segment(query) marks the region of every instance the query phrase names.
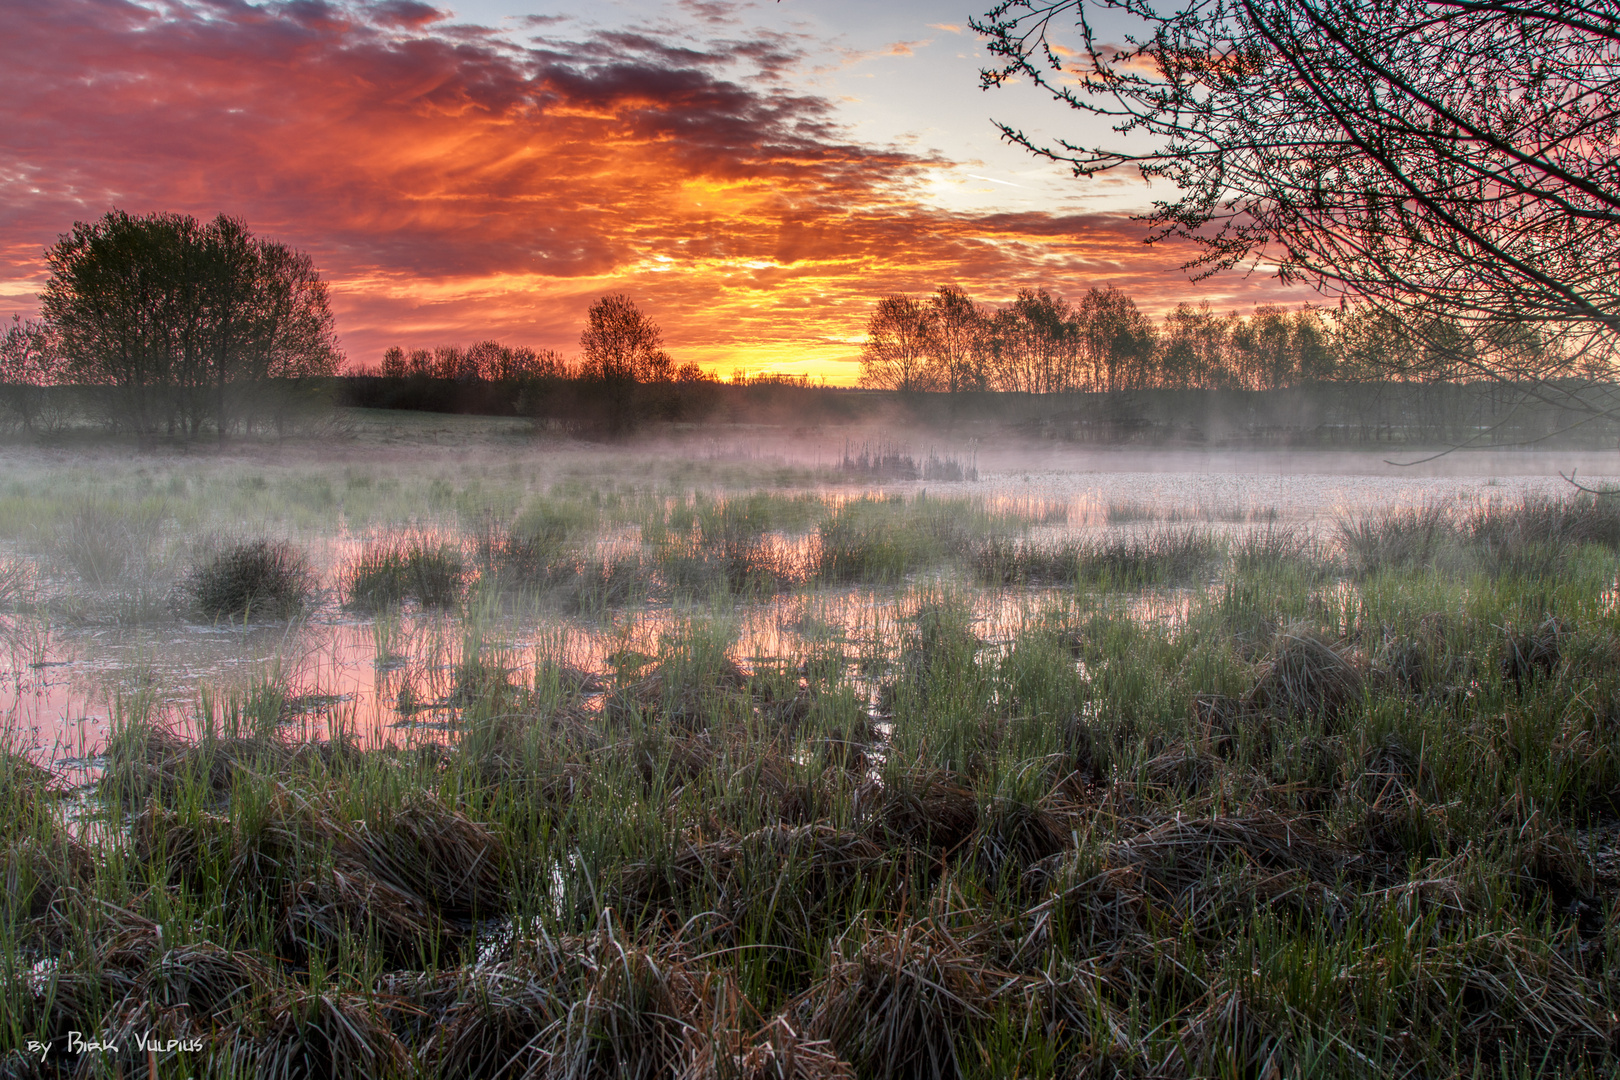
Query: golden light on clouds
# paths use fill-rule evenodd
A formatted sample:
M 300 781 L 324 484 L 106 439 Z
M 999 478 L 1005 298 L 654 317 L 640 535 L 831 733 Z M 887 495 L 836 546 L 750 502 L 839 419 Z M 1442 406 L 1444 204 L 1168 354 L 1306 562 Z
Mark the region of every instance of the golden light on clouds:
M 861 326 L 875 296 L 957 282 L 984 300 L 1000 300 L 1029 285 L 1070 293 L 1091 284 L 1117 284 L 1150 305 L 1187 292 L 1177 253 L 1144 249 L 1139 228 L 1118 213 L 986 212 L 947 208 L 932 193 L 965 183 L 975 167 L 921 151 L 863 144 L 849 135 L 833 102 L 792 83 L 796 44 L 777 35 L 676 42 L 624 30 L 522 44 L 488 30 L 443 25 L 432 8 L 406 0 L 341 5 L 313 0 L 269 6 L 170 3 L 156 9 L 121 0 L 0 1 L 13 33 L 0 85 L 8 116 L 0 129 L 0 307 L 26 311 L 43 275 L 39 252 L 62 231 L 111 209 L 240 215 L 255 231 L 309 250 L 331 283 L 341 336 L 353 362 L 372 363 L 389 344 L 427 345 L 489 337 L 572 352 L 585 306 L 604 291 L 627 291 L 663 325 L 673 354 L 721 372 L 783 370 L 849 382 Z

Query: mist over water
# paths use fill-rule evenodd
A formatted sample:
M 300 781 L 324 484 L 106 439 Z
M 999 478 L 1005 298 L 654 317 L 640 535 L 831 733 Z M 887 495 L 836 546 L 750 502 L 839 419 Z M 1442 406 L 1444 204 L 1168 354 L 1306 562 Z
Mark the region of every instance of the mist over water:
M 141 713 L 184 727 L 276 695 L 287 732 L 321 739 L 343 730 L 368 743 L 454 738 L 459 674 L 471 658 L 527 683 L 538 663 L 601 672 L 626 651 L 654 655 L 660 634 L 688 617 L 719 617 L 735 629 L 734 657 L 746 667 L 800 664 L 815 645 L 834 639 L 853 658 L 879 665 L 892 656 L 917 589 L 948 588 L 972 606 L 978 636 L 992 646 L 1025 621 L 1085 600 L 1085 588 L 981 589 L 938 570 L 919 573 L 903 584 L 851 587 L 819 584 L 763 599 L 728 598 L 719 608 L 694 601 L 635 601 L 585 615 L 488 603 L 469 611 L 400 610 L 368 615 L 344 609 L 333 592 L 344 567 L 381 528 L 336 514 L 304 537 L 327 594 L 300 621 L 205 624 L 173 619 L 119 626 L 65 618 L 46 603 L 0 615 L 0 709 L 15 741 L 36 759 L 70 775 L 90 775 L 114 719 Z M 1186 527 L 1227 535 L 1280 525 L 1305 526 L 1329 540 L 1338 522 L 1389 509 L 1564 495 L 1572 490 L 1561 472 L 1595 484 L 1620 475 L 1615 455 L 1596 453 L 1456 453 L 1402 468 L 1371 452 L 1089 449 L 1012 444 L 941 449 L 976 463 L 978 481 L 829 481 L 824 469 L 838 457 L 831 442 L 811 438 L 767 448 L 753 440 L 672 442 L 652 450 L 675 476 L 690 462 L 693 490 L 712 485 L 711 469 L 736 466 L 753 477 L 751 487 L 811 491 L 833 508 L 866 496 L 966 498 L 991 512 L 1016 516 L 1034 541 Z M 631 452 L 572 449 L 563 455 L 576 477 L 623 485 L 645 481 L 645 446 Z M 497 475 L 555 466 L 557 458 L 471 453 L 462 468 L 473 488 Z M 1138 618 L 1172 618 L 1186 607 L 1186 590 L 1140 589 L 1129 605 Z M 397 476 L 418 468 L 458 468 L 447 448 L 417 443 L 390 464 Z M 640 549 L 639 529 L 620 524 L 600 532 L 592 542 L 606 558 Z M 410 527 L 467 547 L 467 530 L 452 511 Z M 814 533 L 777 531 L 766 536 L 787 557 L 806 558 Z M 66 586 L 42 573 L 38 587 L 46 594 Z M 716 498 L 741 498 L 734 479 Z M 165 467 L 145 469 L 161 489 Z M 446 507 L 458 496 L 451 482 L 442 490 Z M 589 482 L 575 494 L 589 500 Z

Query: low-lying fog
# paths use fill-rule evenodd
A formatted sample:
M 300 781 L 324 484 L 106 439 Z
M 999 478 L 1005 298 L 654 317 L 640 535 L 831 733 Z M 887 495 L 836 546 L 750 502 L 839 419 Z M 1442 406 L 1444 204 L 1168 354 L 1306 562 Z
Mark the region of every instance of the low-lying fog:
M 687 616 L 728 620 L 737 635 L 736 658 L 746 665 L 799 662 L 807 648 L 836 644 L 852 661 L 881 666 L 919 589 L 949 587 L 970 599 L 989 647 L 1025 620 L 1084 600 L 1074 588 L 988 589 L 944 565 L 883 585 L 815 583 L 754 600 L 656 597 L 582 614 L 482 597 L 448 611 L 356 612 L 341 603 L 340 576 L 365 540 L 404 526 L 432 529 L 467 548 L 476 529 L 520 511 L 532 492 L 590 503 L 599 491 L 648 491 L 675 503 L 695 489 L 725 500 L 757 488 L 810 492 L 834 505 L 869 493 L 966 499 L 994 514 L 1011 515 L 1027 538 L 1200 527 L 1221 536 L 1253 528 L 1308 527 L 1331 547 L 1339 523 L 1371 512 L 1439 504 L 1462 508 L 1492 500 L 1572 493 L 1561 472 L 1593 486 L 1620 478 L 1620 455 L 1599 453 L 1459 452 L 1437 457 L 1408 452 L 1090 450 L 1053 446 L 942 446 L 922 436 L 893 441 L 921 459 L 928 451 L 977 469 L 976 481 L 902 480 L 837 473 L 848 442 L 709 439 L 611 450 L 488 441 L 466 449 L 458 444 L 458 418 L 439 418 L 396 445 L 354 446 L 336 463 L 298 449 L 213 458 L 151 457 L 13 451 L 4 458 L 9 520 L 0 551 L 15 587 L 0 620 L 0 708 L 13 742 L 67 774 L 88 775 L 114 717 L 151 709 L 182 725 L 260 693 L 281 694 L 285 721 L 320 735 L 339 725 L 367 739 L 447 738 L 454 729 L 456 671 L 470 649 L 522 679 L 540 659 L 600 671 L 614 653 L 656 651 L 659 629 Z M 203 622 L 148 596 L 129 612 L 128 583 L 87 582 L 61 554 L 62 537 L 43 536 L 28 523 L 59 487 L 66 500 L 139 499 L 153 507 L 171 564 L 212 536 L 259 532 L 291 540 L 308 552 L 320 579 L 321 594 L 302 619 L 292 622 Z M 1142 618 L 1173 618 L 1196 586 L 1139 590 L 1124 602 Z M 644 539 L 621 520 L 586 542 L 635 549 Z M 813 527 L 776 538 L 800 552 L 816 543 Z M 182 570 L 172 564 L 164 581 L 172 589 Z

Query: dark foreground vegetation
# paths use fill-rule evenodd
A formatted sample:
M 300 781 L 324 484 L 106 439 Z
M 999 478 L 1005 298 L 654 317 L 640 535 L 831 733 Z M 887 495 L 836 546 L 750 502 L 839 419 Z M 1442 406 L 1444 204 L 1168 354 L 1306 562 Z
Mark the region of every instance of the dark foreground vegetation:
M 740 667 L 720 609 L 674 619 L 651 653 L 616 652 L 602 671 L 580 671 L 553 655 L 517 681 L 509 657 L 471 647 L 458 660 L 459 719 L 452 743 L 386 748 L 288 737 L 274 692 L 204 703 L 183 725 L 129 699 L 92 798 L 61 796 L 46 772 L 14 755 L 0 765 L 4 906 L 0 911 L 0 1060 L 8 1075 L 142 1075 L 658 1077 L 1204 1076 L 1608 1076 L 1620 1062 L 1615 965 L 1620 868 L 1620 620 L 1613 597 L 1620 510 L 1582 498 L 1391 513 L 1320 535 L 1271 523 L 1231 536 L 1162 531 L 1137 540 L 1045 543 L 970 524 L 960 544 L 930 503 L 858 502 L 818 525 L 813 568 L 827 580 L 883 580 L 896 564 L 850 562 L 871 536 L 989 582 L 1051 580 L 1080 587 L 1032 606 L 1011 638 L 982 640 L 956 577 L 913 579 L 895 638 L 861 644 L 829 626 L 794 660 Z M 410 589 L 454 573 L 513 594 L 524 573 L 561 563 L 579 522 L 555 504 L 520 528 L 492 529 L 465 565 L 424 536 L 361 553 L 345 579 L 352 598 L 392 573 Z M 752 496 L 663 524 L 691 538 L 690 559 L 716 567 L 763 522 L 803 530 L 817 513 L 809 500 Z M 1173 618 L 1133 617 L 1141 581 L 1195 582 Z M 230 554 L 255 574 L 292 556 L 248 547 Z M 70 1031 L 118 1049 L 72 1053 Z

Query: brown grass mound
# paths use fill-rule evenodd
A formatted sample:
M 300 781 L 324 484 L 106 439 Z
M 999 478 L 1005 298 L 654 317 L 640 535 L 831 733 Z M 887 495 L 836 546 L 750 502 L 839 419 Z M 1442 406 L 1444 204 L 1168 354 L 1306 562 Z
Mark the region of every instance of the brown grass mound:
M 491 917 L 505 910 L 509 897 L 505 872 L 506 852 L 501 840 L 485 826 L 444 805 L 431 796 L 422 793 L 384 816 L 354 829 L 352 850 L 355 857 L 380 877 L 416 895 L 447 918 Z
M 856 808 L 872 837 L 885 846 L 921 848 L 940 855 L 957 851 L 969 840 L 978 824 L 979 810 L 977 798 L 971 789 L 959 783 L 952 774 L 936 770 L 916 769 L 889 775 L 881 781 L 863 785 L 856 793 Z
M 1143 764 L 1143 778 L 1149 786 L 1184 797 L 1196 796 L 1208 786 L 1221 764 L 1220 759 L 1199 747 L 1174 743 Z
M 786 1016 L 778 1016 L 750 1035 L 741 1013 L 743 1009 L 738 1007 L 729 1015 L 716 1015 L 711 1028 L 700 1035 L 690 1049 L 690 1060 L 679 1076 L 681 1080 L 855 1080 L 855 1070 L 837 1055 L 825 1041 L 808 1039 L 796 1031 Z
M 1228 759 L 1236 753 L 1240 728 L 1248 713 L 1241 699 L 1218 693 L 1196 694 L 1190 706 L 1190 721 L 1193 734 L 1205 752 Z
M 1015 886 L 1024 881 L 1031 866 L 1060 853 L 1070 845 L 1070 835 L 1065 822 L 1052 812 L 1042 807 L 1005 799 L 997 799 L 981 814 L 976 828 L 966 846 L 965 863 L 973 867 L 982 881 L 993 886 L 1011 881 Z
M 693 960 L 678 940 L 647 947 L 626 941 L 609 922 L 597 933 L 584 940 L 570 958 L 584 973 L 568 990 L 571 1003 L 561 1021 L 545 1033 L 547 1055 L 542 1066 L 529 1075 L 546 1080 L 629 1078 L 643 1080 L 674 1075 L 687 1055 L 687 1047 L 707 1026 L 711 1003 L 724 997 L 723 976 Z
M 1611 1049 L 1620 1027 L 1604 1006 L 1606 995 L 1596 980 L 1586 977 L 1567 956 L 1517 929 L 1488 931 L 1447 939 L 1414 942 L 1414 954 L 1397 967 L 1382 950 L 1373 950 L 1335 976 L 1346 991 L 1364 998 L 1385 998 L 1391 1001 L 1390 1014 L 1402 1017 L 1402 1031 L 1376 1030 L 1360 1033 L 1364 1042 L 1383 1041 L 1389 1063 L 1400 1063 L 1410 1054 L 1403 1031 L 1445 1030 L 1463 1053 L 1490 1062 L 1503 1046 L 1527 1043 L 1546 1047 L 1541 1065 L 1546 1075 L 1566 1075 L 1562 1067 Z
M 278 937 L 282 947 L 296 958 L 335 953 L 346 941 L 371 939 L 389 961 L 397 966 L 417 966 L 437 951 L 434 943 L 450 935 L 440 918 L 420 897 L 379 879 L 362 868 L 352 867 L 335 868 L 327 874 L 290 884 L 282 900 Z
M 1373 659 L 1373 672 L 1389 686 L 1402 693 L 1421 698 L 1440 699 L 1454 698 L 1464 692 L 1473 675 L 1474 659 L 1471 653 L 1454 648 L 1451 620 L 1441 613 L 1429 613 L 1418 620 L 1415 625 L 1403 631 L 1386 625 Z
M 718 666 L 703 670 L 689 670 L 673 665 L 662 665 L 648 674 L 614 685 L 604 704 L 604 714 L 608 719 L 633 725 L 662 721 L 689 731 L 702 731 L 716 712 L 729 708 L 739 713 L 752 713 L 754 702 L 749 694 L 750 676 L 734 661 L 726 657 Z
M 1257 1002 L 1243 990 L 1224 985 L 1219 980 L 1206 995 L 1202 1007 L 1186 1019 L 1175 1046 L 1152 1074 L 1157 1077 L 1187 1079 L 1228 1075 L 1264 1077 L 1282 1075 L 1275 1057 L 1279 1050 L 1278 1040 L 1264 1014 L 1264 1002 Z
M 163 954 L 141 979 L 138 993 L 157 1005 L 167 1008 L 184 1007 L 196 1020 L 211 1021 L 233 1009 L 244 1008 L 264 995 L 279 982 L 271 962 L 245 950 L 227 950 L 211 942 L 204 941 L 172 949 Z
M 88 887 L 95 875 L 95 859 L 81 843 L 67 836 L 56 836 L 45 842 L 36 838 L 26 838 L 15 841 L 0 851 L 0 886 L 4 891 L 0 904 L 0 911 L 9 911 L 19 918 L 38 918 L 68 891 Z
M 117 733 L 108 744 L 106 769 L 98 783 L 98 792 L 105 798 L 125 808 L 140 807 L 154 800 L 166 805 L 174 802 L 188 789 L 202 789 L 217 803 L 228 800 L 233 783 L 244 774 L 273 772 L 285 766 L 291 757 L 291 749 L 273 740 L 236 737 L 194 741 L 158 726 L 136 726 Z
M 507 965 L 449 974 L 429 987 L 419 984 L 408 991 L 415 1006 L 437 1016 L 437 1026 L 419 1052 L 423 1062 L 446 1080 L 481 1080 L 485 1078 L 539 1076 L 551 1058 L 545 1036 L 565 1020 L 568 1004 L 561 994 L 566 988 L 519 965 Z
M 1510 625 L 1504 628 L 1504 651 L 1499 665 L 1503 679 L 1519 687 L 1538 677 L 1550 677 L 1557 669 L 1562 661 L 1564 648 L 1570 633 L 1569 627 L 1556 616 L 1548 616 L 1543 622 L 1530 629 L 1518 629 Z
M 331 991 L 318 994 L 290 989 L 268 1004 L 264 1011 L 233 1031 L 231 1053 L 237 1068 L 277 1080 L 323 1080 L 334 1077 L 364 1077 L 370 1080 L 390 1080 L 411 1075 L 411 1055 L 385 1022 L 376 1003 L 359 996 Z
M 644 784 L 649 788 L 661 779 L 672 788 L 694 781 L 712 766 L 718 754 L 718 748 L 707 731 L 684 736 L 671 733 L 650 732 L 624 747 L 632 765 Z
M 1006 978 L 940 926 L 929 922 L 909 925 L 898 932 L 877 931 L 851 952 L 843 942 L 836 947 L 825 975 L 800 1001 L 810 1035 L 828 1042 L 862 1076 L 888 1078 L 948 1078 L 964 1075 L 963 1051 L 972 1031 L 992 1014 L 997 987 Z
M 1017 949 L 1017 956 L 1037 956 L 1061 939 L 1079 956 L 1090 956 L 1121 951 L 1127 942 L 1143 940 L 1151 909 L 1140 889 L 1139 873 L 1132 867 L 1101 868 L 1071 861 L 1057 872 L 1049 897 L 1027 911 L 1028 928 Z
M 1247 697 L 1252 707 L 1283 717 L 1320 720 L 1332 731 L 1346 711 L 1361 701 L 1364 695 L 1364 680 L 1360 665 L 1345 647 L 1327 641 L 1310 629 L 1295 625 L 1278 633 Z
M 1242 817 L 1212 818 L 1176 818 L 1160 821 L 1110 846 L 1108 858 L 1111 865 L 1138 869 L 1145 889 L 1158 900 L 1173 903 L 1199 882 L 1212 867 L 1235 860 L 1264 872 L 1297 871 L 1316 882 L 1333 883 L 1348 864 L 1352 854 L 1317 836 L 1309 824 L 1272 813 Z
M 56 793 L 53 787 L 54 775 L 22 755 L 0 750 L 0 807 L 7 811 L 7 820 L 0 824 L 0 828 L 9 831 L 23 827 L 36 820 L 39 813 Z
M 1273 813 L 1237 818 L 1176 818 L 1160 821 L 1110 846 L 1105 858 L 1109 868 L 1129 871 L 1131 878 L 1113 881 L 1139 893 L 1151 907 L 1166 912 L 1204 940 L 1219 940 L 1263 910 L 1310 922 L 1338 910 L 1332 887 L 1356 864 L 1353 853 L 1318 837 L 1309 825 Z
M 712 911 L 728 934 L 749 919 L 760 936 L 795 942 L 827 935 L 845 905 L 864 890 L 886 891 L 894 880 L 884 851 L 866 836 L 825 825 L 767 826 L 743 836 L 680 846 L 668 861 L 633 863 L 624 869 L 614 892 L 614 905 L 640 918 L 657 911 L 669 911 L 677 924 L 695 911 Z
M 455 938 L 464 919 L 502 912 L 507 902 L 504 847 L 487 829 L 424 794 L 368 822 L 343 822 L 317 801 L 283 791 L 271 800 L 262 819 L 234 822 L 210 813 L 186 817 L 152 806 L 131 819 L 131 858 L 167 885 L 224 886 L 227 902 L 274 922 L 283 947 L 297 958 L 332 949 L 347 939 L 372 940 L 393 960 L 411 964 L 441 940 Z
M 232 824 L 226 816 L 206 813 L 189 819 L 153 804 L 129 819 L 130 857 L 135 864 L 165 885 L 203 887 L 212 867 L 229 866 L 235 850 Z

